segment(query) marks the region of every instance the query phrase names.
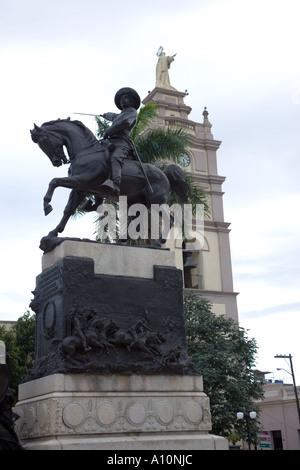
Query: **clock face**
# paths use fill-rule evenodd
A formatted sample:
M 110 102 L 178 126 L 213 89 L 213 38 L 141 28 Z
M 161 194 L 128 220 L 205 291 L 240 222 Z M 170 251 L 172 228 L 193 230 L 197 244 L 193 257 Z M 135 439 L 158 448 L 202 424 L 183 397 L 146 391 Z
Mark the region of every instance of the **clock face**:
M 186 154 L 182 154 L 178 159 L 179 164 L 184 167 L 188 167 L 190 164 L 190 157 Z

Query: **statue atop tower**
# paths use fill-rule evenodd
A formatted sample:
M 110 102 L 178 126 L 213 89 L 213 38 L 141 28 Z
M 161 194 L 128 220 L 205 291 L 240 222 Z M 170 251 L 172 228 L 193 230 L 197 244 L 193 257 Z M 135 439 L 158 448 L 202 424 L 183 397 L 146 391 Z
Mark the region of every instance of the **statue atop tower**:
M 173 56 L 167 56 L 163 50 L 162 46 L 161 45 L 157 52 L 158 60 L 156 67 L 156 87 L 163 88 L 171 89 L 175 89 L 175 88 L 171 86 L 169 76 L 169 71 L 171 63 L 173 62 L 176 55 L 175 53 Z

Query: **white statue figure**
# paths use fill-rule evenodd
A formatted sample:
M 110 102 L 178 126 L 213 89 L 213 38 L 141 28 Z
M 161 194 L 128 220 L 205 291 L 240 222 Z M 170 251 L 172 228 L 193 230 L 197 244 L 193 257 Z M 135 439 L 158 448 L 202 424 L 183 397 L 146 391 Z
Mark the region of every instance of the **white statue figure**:
M 175 54 L 172 56 L 166 56 L 165 51 L 164 53 L 161 47 L 158 54 L 157 54 L 159 57 L 156 68 L 156 85 L 157 87 L 173 89 L 175 88 L 171 86 L 169 77 L 169 73 L 168 71 L 172 62 L 174 61 Z

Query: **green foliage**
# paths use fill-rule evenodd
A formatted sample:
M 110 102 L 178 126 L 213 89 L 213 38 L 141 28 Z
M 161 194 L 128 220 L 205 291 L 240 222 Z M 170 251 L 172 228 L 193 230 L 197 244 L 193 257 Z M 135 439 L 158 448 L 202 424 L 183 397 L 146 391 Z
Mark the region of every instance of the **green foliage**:
M 216 315 L 211 311 L 212 305 L 205 299 L 190 291 L 185 291 L 185 298 L 184 302 L 185 308 L 186 330 L 189 354 L 195 365 L 204 378 L 204 390 L 210 399 L 213 427 L 212 432 L 225 437 L 234 432 L 238 433 L 241 437 L 246 438 L 245 424 L 236 418 L 236 414 L 239 410 L 243 412 L 260 411 L 252 399 L 260 399 L 263 395 L 262 382 L 257 379 L 253 372 L 257 348 L 255 340 L 247 337 L 246 330 L 242 328 L 233 320 L 223 315 Z M 259 429 L 257 420 L 250 420 L 252 438 L 254 441 Z
M 207 202 L 207 198 L 206 194 L 203 190 L 199 185 L 198 181 L 193 180 L 193 177 L 185 172 L 185 177 L 187 182 L 189 186 L 189 197 L 188 202 L 194 205 L 199 204 L 203 204 L 204 208 L 204 214 L 205 218 L 209 218 L 210 214 L 210 209 Z
M 14 326 L 14 330 L 16 337 L 16 344 L 20 349 L 20 356 L 21 360 L 28 368 L 32 367 L 34 359 L 35 337 L 35 316 L 28 311 L 26 311 L 23 316 L 19 318 Z
M 96 122 L 97 124 L 96 135 L 98 139 L 102 139 L 104 135 L 105 132 L 110 125 L 111 123 L 108 121 L 104 119 L 98 118 L 100 117 L 95 117 Z
M 196 208 L 197 204 L 202 204 L 204 212 L 204 219 L 208 219 L 210 215 L 210 209 L 207 202 L 207 197 L 205 193 L 199 185 L 199 183 L 193 179 L 191 175 L 186 172 L 188 171 L 183 170 L 185 175 L 185 179 L 188 184 L 189 188 L 187 204 L 192 204 L 192 211 L 194 215 L 196 212 Z M 178 196 L 172 191 L 171 191 L 169 195 L 168 201 L 169 207 L 176 203 L 180 204 L 180 200 Z M 166 167 L 165 163 L 158 165 L 162 170 Z
M 227 440 L 234 445 L 236 444 L 236 442 L 241 440 L 240 435 L 238 433 L 234 432 L 235 433 L 232 433 L 227 436 Z
M 137 122 L 131 133 L 131 137 L 134 142 L 138 141 L 137 140 L 145 131 L 150 125 L 152 120 L 157 117 L 158 114 L 157 109 L 157 105 L 153 102 L 151 102 L 146 105 L 141 107 L 138 113 L 137 118 Z
M 25 377 L 28 369 L 32 366 L 34 358 L 35 342 L 35 316 L 26 311 L 23 316 L 19 318 L 11 330 L 7 331 L 4 326 L 0 327 L 0 339 L 4 341 L 6 346 L 6 352 L 10 359 L 11 371 L 12 376 L 10 386 L 13 395 L 15 400 L 17 399 L 18 387 Z
M 151 163 L 155 165 L 162 160 L 170 160 L 177 164 L 179 156 L 185 151 L 187 144 L 186 136 L 181 129 L 172 130 L 169 128 L 165 131 L 160 128 L 149 131 L 145 135 L 137 136 L 135 143 L 138 153 L 142 155 L 143 163 Z

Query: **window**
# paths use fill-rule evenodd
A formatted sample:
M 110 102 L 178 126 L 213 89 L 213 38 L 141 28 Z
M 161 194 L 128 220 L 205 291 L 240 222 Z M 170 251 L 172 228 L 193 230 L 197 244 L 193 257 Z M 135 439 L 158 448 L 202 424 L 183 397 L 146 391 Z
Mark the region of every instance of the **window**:
M 272 431 L 272 435 L 273 441 L 274 450 L 281 450 L 283 449 L 283 445 L 281 431 L 279 430 L 277 431 Z

